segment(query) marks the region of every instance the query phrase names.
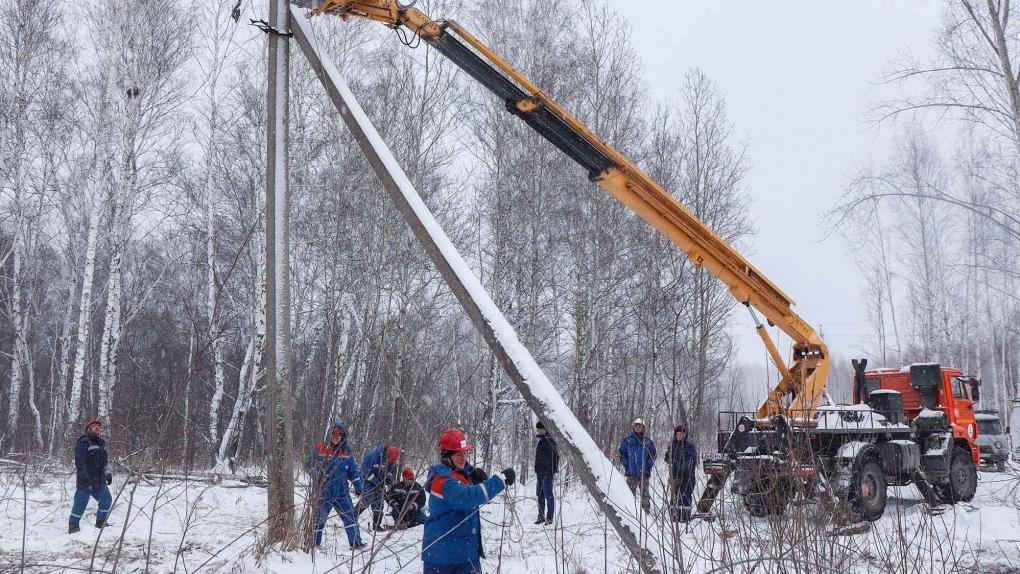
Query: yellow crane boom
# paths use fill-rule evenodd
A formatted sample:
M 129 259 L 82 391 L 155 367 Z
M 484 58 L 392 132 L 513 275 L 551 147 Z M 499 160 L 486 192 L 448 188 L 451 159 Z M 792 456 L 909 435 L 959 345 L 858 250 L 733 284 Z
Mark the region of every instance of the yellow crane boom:
M 685 252 L 691 261 L 720 279 L 739 302 L 747 306 L 755 322 L 757 331 L 780 372 L 780 379 L 757 410 L 756 416 L 761 419 L 786 413 L 796 418 L 808 418 L 824 395 L 829 363 L 827 348 L 816 331 L 792 309 L 793 301 L 729 244 L 615 148 L 603 141 L 558 103 L 469 32 L 452 20 L 435 21 L 412 5 L 406 7 L 395 0 L 300 0 L 298 4 L 313 9 L 313 13 L 374 20 L 394 28 L 402 27 L 419 36 L 505 102 L 507 108 L 588 171 L 589 176 Z M 752 308 L 794 340 L 792 362 L 788 367 Z

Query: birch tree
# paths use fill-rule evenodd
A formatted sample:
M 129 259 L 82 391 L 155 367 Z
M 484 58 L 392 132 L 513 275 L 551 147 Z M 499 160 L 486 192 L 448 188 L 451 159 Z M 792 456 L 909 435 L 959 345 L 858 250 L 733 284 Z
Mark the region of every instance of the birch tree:
M 58 138 L 48 129 L 55 122 L 47 119 L 54 103 L 63 103 L 64 90 L 59 88 L 59 82 L 65 81 L 63 58 L 67 56 L 66 44 L 61 31 L 62 20 L 58 6 L 20 0 L 8 0 L 0 4 L 0 75 L 3 80 L 0 90 L 0 192 L 10 219 L 12 238 L 11 250 L 3 259 L 11 258 L 11 274 L 7 281 L 6 315 L 13 328 L 7 419 L 4 436 L 0 438 L 0 447 L 13 440 L 19 427 L 23 387 L 27 379 L 36 447 L 42 447 L 42 425 L 34 394 L 34 367 L 30 345 L 32 324 L 36 307 L 31 300 L 40 271 L 38 258 L 44 219 L 52 208 L 48 194 L 52 177 L 40 168 L 54 168 L 45 159 L 58 144 Z
M 133 218 L 146 204 L 146 194 L 163 183 L 168 167 L 167 162 L 174 154 L 171 147 L 179 127 L 176 121 L 184 95 L 181 74 L 188 44 L 187 21 L 177 3 L 166 0 L 147 0 L 127 5 L 117 1 L 102 4 L 91 20 L 93 36 L 106 39 L 96 46 L 97 61 L 106 75 L 100 81 L 109 85 L 101 91 L 106 97 L 112 119 L 113 150 L 109 160 L 108 182 L 110 234 L 108 240 L 110 254 L 104 326 L 100 341 L 98 382 L 99 394 L 98 412 L 101 419 L 108 420 L 112 405 L 112 394 L 117 381 L 117 360 L 122 331 L 122 296 L 124 259 L 131 239 Z M 160 26 L 151 26 L 156 21 L 162 22 Z

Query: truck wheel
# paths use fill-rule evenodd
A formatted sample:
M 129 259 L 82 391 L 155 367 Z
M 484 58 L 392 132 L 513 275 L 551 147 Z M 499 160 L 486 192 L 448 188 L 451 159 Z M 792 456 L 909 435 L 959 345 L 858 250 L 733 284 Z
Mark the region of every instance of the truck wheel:
M 756 517 L 764 517 L 770 515 L 782 515 L 786 512 L 788 489 L 781 488 L 782 480 L 761 479 L 754 482 L 750 490 L 743 498 L 743 502 L 750 515 Z
M 964 448 L 958 446 L 953 449 L 948 475 L 938 486 L 937 490 L 940 497 L 944 502 L 951 504 L 962 501 L 971 501 L 975 495 L 977 483 L 977 470 L 970 453 Z
M 754 517 L 764 517 L 768 514 L 765 502 L 764 495 L 757 493 L 753 493 L 744 495 L 743 500 L 744 505 L 750 515 Z
M 887 488 L 885 474 L 880 464 L 874 460 L 866 460 L 853 475 L 847 497 L 854 518 L 859 520 L 876 521 L 883 515 L 887 500 Z

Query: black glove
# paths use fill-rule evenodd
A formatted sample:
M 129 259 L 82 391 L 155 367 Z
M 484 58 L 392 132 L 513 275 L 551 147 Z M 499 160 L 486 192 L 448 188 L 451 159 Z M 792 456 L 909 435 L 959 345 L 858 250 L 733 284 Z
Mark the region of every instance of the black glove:
M 485 481 L 489 477 L 486 471 L 480 468 L 474 468 L 470 476 L 471 484 L 479 484 Z
M 105 480 L 107 485 L 112 485 L 112 474 L 108 473 L 105 476 Z
M 513 468 L 508 468 L 501 471 L 504 476 L 504 481 L 507 486 L 510 486 L 514 484 L 516 480 L 516 474 Z

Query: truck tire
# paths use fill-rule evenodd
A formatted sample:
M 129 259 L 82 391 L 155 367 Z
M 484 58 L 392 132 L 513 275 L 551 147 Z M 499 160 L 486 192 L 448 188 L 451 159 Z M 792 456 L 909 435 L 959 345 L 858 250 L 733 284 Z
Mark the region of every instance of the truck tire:
M 771 515 L 784 515 L 787 506 L 788 490 L 780 487 L 784 482 L 780 480 L 760 479 L 753 483 L 748 493 L 743 496 L 744 505 L 750 515 L 756 517 L 765 517 Z
M 851 483 L 847 494 L 847 498 L 853 518 L 859 520 L 876 521 L 883 515 L 887 501 L 887 489 L 885 473 L 880 463 L 872 459 L 864 461 L 854 473 L 851 478 Z
M 936 486 L 936 490 L 944 503 L 953 504 L 962 501 L 966 502 L 972 500 L 976 492 L 977 480 L 977 470 L 970 453 L 964 447 L 956 446 L 953 450 L 947 477 Z

